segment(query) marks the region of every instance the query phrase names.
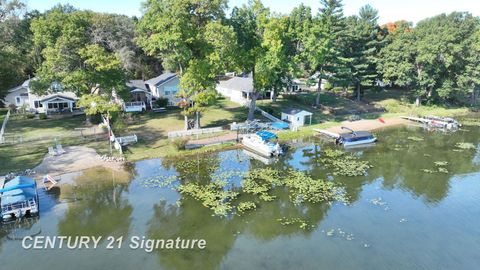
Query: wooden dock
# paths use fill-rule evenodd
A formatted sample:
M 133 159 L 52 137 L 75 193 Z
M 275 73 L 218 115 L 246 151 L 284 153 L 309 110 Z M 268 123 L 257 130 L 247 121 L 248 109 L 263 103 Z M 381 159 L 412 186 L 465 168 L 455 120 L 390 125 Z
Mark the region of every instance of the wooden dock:
M 340 137 L 340 134 L 339 134 L 325 130 L 317 129 L 312 129 L 316 132 L 319 133 L 328 137 L 335 138 L 335 139 Z

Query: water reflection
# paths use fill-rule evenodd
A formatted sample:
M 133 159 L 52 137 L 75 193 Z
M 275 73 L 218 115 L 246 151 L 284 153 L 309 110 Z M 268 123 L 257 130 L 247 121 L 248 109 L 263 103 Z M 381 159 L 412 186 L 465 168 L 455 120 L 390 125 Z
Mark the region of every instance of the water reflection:
M 58 223 L 58 231 L 60 235 L 73 236 L 92 235 L 90 236 L 126 235 L 130 226 L 130 216 L 133 209 L 127 199 L 122 198 L 122 194 L 128 190 L 128 184 L 130 177 L 129 173 L 112 171 L 104 168 L 93 169 L 86 171 L 74 179 L 74 184 L 69 184 L 61 186 L 61 199 L 74 199 L 75 203 L 70 203 L 66 212 L 63 217 Z

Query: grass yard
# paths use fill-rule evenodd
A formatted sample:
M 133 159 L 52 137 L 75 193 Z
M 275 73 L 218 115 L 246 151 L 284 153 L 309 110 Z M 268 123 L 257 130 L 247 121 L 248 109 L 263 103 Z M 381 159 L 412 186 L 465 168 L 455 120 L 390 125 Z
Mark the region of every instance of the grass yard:
M 33 168 L 40 163 L 48 152 L 48 147 L 54 145 L 56 141 L 64 146 L 77 145 L 83 145 L 94 148 L 101 154 L 105 154 L 109 152 L 109 144 L 105 137 L 101 135 L 94 137 L 83 138 L 79 136 L 79 132 L 73 129 L 78 128 L 85 127 L 85 116 L 79 116 L 60 119 L 48 119 L 44 120 L 34 119 L 26 119 L 20 116 L 12 116 L 9 121 L 6 128 L 6 133 L 9 135 L 21 136 L 25 142 L 21 143 L 0 145 L 0 175 L 13 171 L 19 171 Z
M 60 119 L 47 119 L 43 120 L 35 119 L 26 119 L 19 115 L 12 115 L 7 125 L 5 133 L 10 134 L 22 135 L 24 140 L 32 140 L 44 138 L 52 138 L 78 135 L 78 132 L 73 129 L 77 128 L 85 127 L 85 116 L 77 116 Z
M 183 130 L 184 126 L 184 118 L 181 114 L 181 109 L 173 108 L 164 113 L 152 113 L 140 114 L 135 117 L 134 123 L 129 125 L 125 133 L 131 134 L 136 133 L 140 141 L 134 145 L 128 147 L 124 152 L 129 160 L 137 160 L 155 157 L 162 157 L 179 153 L 174 147 L 168 137 L 168 132 L 179 130 Z M 208 108 L 201 114 L 201 124 L 203 128 L 222 126 L 235 122 L 244 122 L 248 113 L 248 109 L 242 106 L 225 99 L 220 99 L 216 105 Z

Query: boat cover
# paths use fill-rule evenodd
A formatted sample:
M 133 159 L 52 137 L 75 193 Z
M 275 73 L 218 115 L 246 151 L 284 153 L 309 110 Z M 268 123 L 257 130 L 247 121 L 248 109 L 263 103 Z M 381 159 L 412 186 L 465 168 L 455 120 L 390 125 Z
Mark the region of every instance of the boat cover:
M 22 176 L 18 176 L 10 180 L 5 183 L 3 188 L 0 189 L 1 197 L 1 206 L 3 206 L 23 202 L 36 197 L 36 184 L 35 180 L 27 177 Z
M 268 131 L 262 130 L 264 131 L 259 131 L 255 134 L 261 137 L 263 141 L 264 140 L 265 141 L 273 138 L 277 138 L 276 134 L 273 133 Z
M 275 129 L 281 130 L 283 129 L 287 129 L 289 128 L 289 124 L 284 122 L 275 122 L 271 124 L 271 127 Z

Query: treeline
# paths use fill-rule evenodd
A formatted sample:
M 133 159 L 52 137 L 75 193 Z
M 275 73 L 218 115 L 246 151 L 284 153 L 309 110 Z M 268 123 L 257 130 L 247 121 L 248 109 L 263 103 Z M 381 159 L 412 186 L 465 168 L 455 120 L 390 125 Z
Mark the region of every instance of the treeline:
M 177 72 L 181 78 L 180 96 L 185 101 L 180 104 L 184 109 L 185 120 L 193 116 L 200 127 L 200 113 L 215 100 L 215 85 L 218 74 L 232 71 L 253 75 L 255 91 L 249 117 L 253 117 L 254 101 L 266 91 L 273 91 L 276 96 L 295 78 L 316 75 L 319 81 L 315 105 L 322 105 L 320 83 L 327 79 L 330 85 L 350 91 L 353 98 L 360 101 L 366 91 L 387 85 L 409 91 L 416 99 L 417 104 L 441 103 L 475 105 L 480 87 L 480 19 L 468 13 L 457 12 L 426 19 L 415 25 L 403 21 L 382 25 L 378 25 L 378 11 L 369 5 L 362 7 L 356 16 L 344 16 L 342 0 L 320 0 L 321 7 L 317 12 L 304 5 L 297 6 L 287 15 L 273 13 L 258 0 L 250 1 L 248 5 L 233 8 L 228 15 L 227 0 L 149 0 L 144 3 L 144 15 L 139 19 L 118 15 L 76 10 L 70 6 L 58 6 L 42 14 L 35 12 L 17 16 L 24 4 L 15 0 L 1 0 L 1 47 L 0 88 L 4 90 L 28 75 L 39 77 L 37 89 L 45 89 L 45 85 L 55 81 L 80 93 L 88 93 L 92 88 L 113 89 L 122 94 L 123 82 L 128 79 L 149 77 L 163 68 Z

